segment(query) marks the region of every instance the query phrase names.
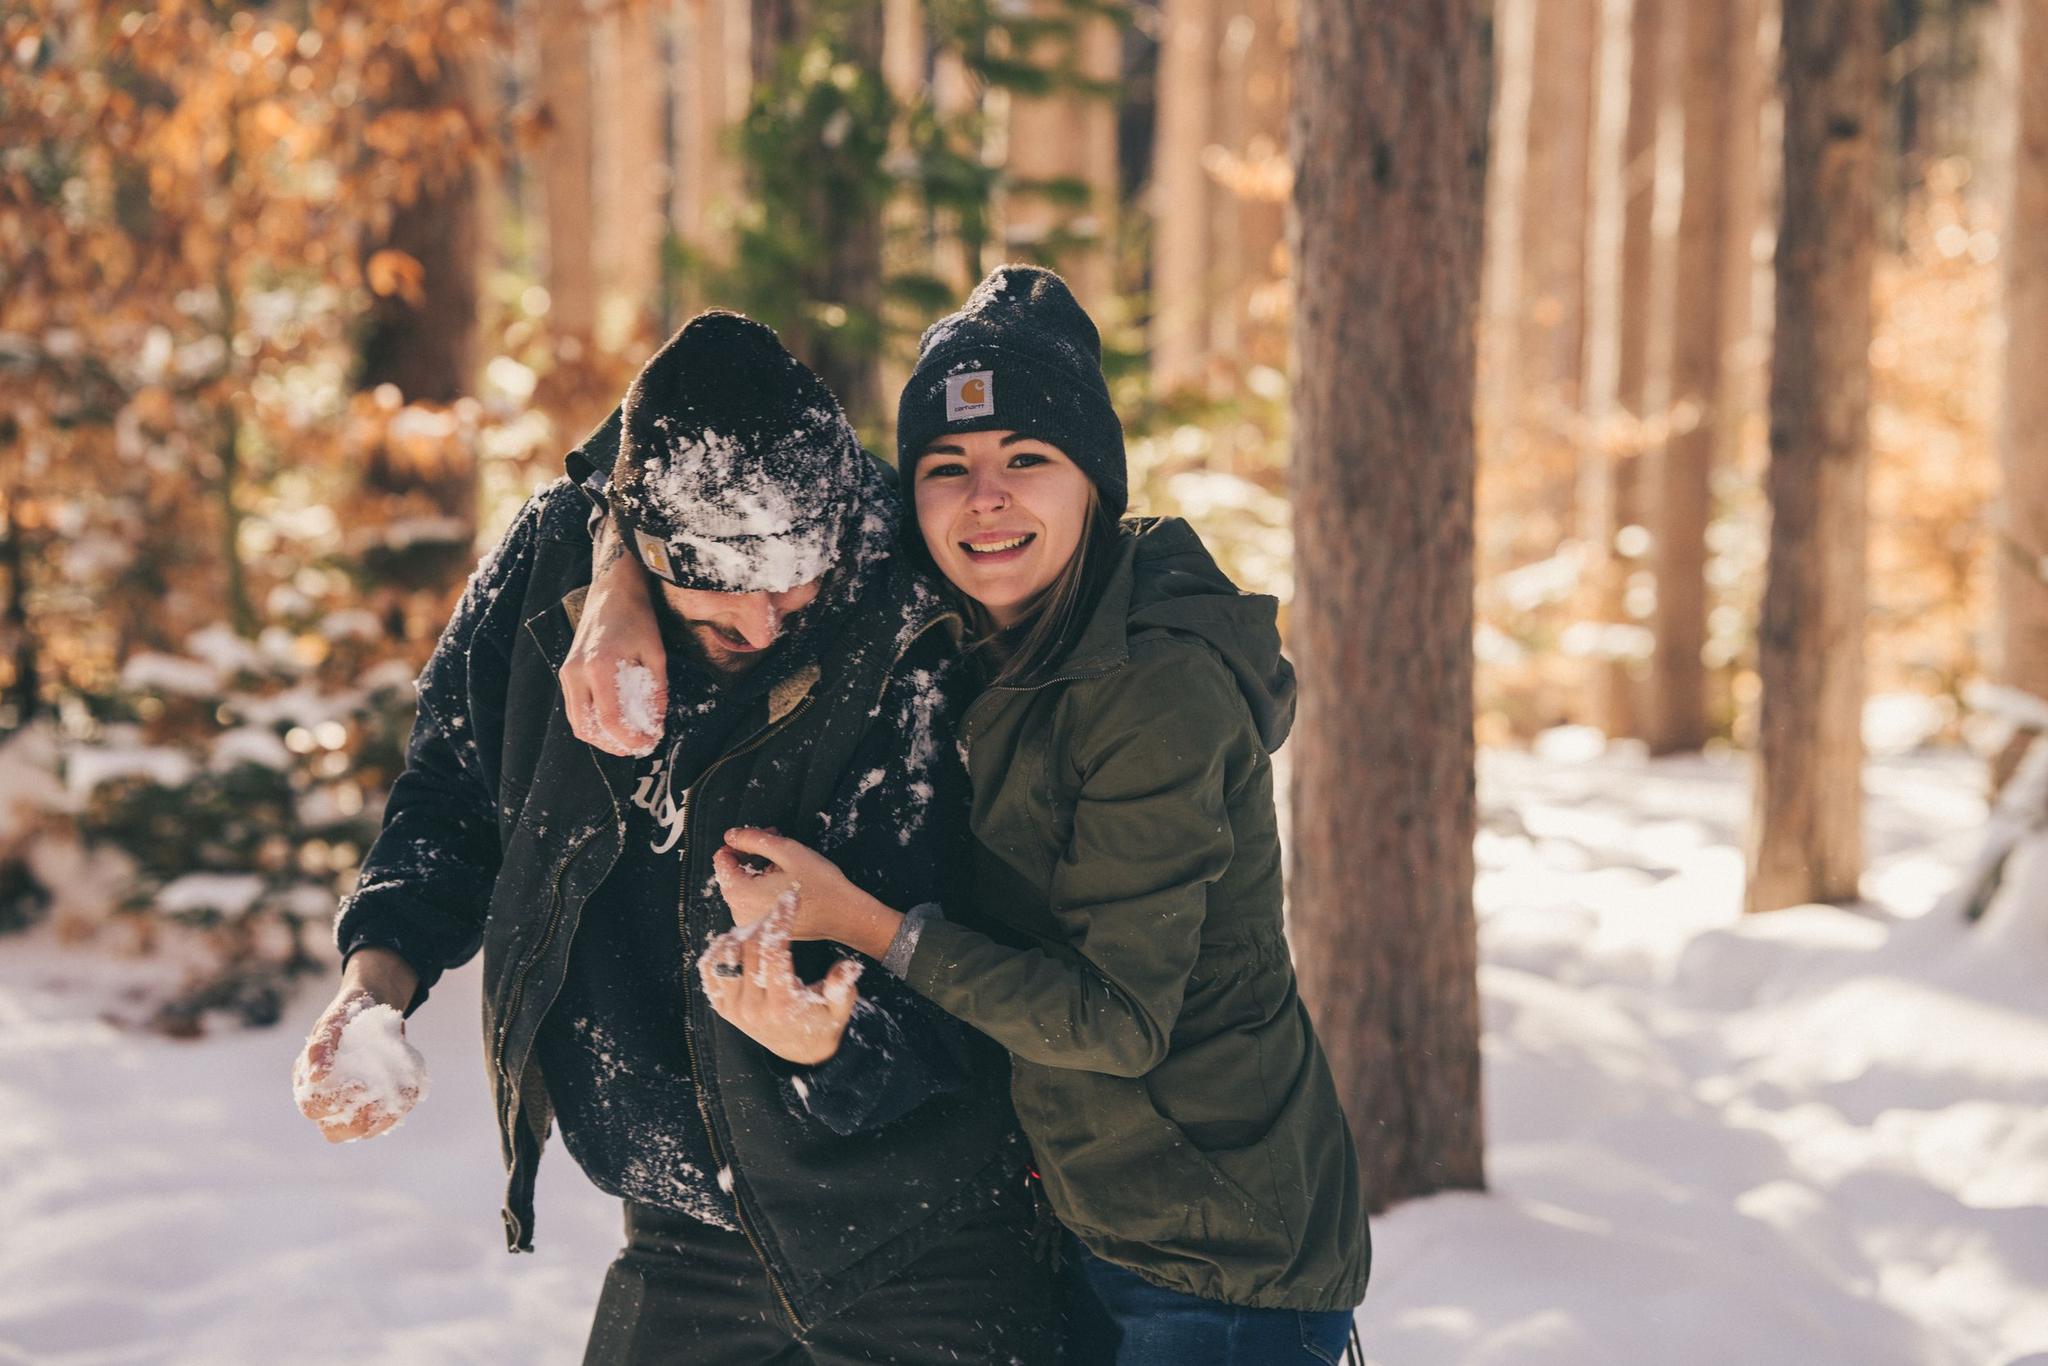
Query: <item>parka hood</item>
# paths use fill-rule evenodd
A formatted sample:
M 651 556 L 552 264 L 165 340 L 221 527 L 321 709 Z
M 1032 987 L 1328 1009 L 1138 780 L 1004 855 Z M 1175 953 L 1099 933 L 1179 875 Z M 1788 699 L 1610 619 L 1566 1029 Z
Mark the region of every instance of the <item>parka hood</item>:
M 1270 595 L 1243 592 L 1219 568 L 1192 527 L 1179 517 L 1127 518 L 1120 526 L 1119 555 L 1109 574 L 1094 616 L 1084 627 L 1061 672 L 1070 675 L 1113 666 L 1128 658 L 1128 640 L 1146 631 L 1165 631 L 1199 638 L 1216 650 L 1232 671 L 1268 752 L 1276 751 L 1288 737 L 1294 716 L 1296 689 L 1293 667 L 1281 653 L 1277 622 L 1278 600 Z

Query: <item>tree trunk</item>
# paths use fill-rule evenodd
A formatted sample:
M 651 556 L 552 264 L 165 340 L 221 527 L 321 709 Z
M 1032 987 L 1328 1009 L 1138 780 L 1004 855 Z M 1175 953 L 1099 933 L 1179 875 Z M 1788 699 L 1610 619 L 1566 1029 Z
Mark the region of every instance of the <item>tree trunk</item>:
M 706 39 L 700 5 L 693 0 L 667 0 L 667 46 L 666 198 L 661 280 L 662 317 L 658 335 L 669 337 L 698 309 L 699 295 L 680 266 L 681 254 L 693 247 L 698 231 L 699 194 L 690 179 L 695 173 L 699 150 L 694 144 L 697 126 L 696 107 L 700 94 L 697 72 Z
M 935 211 L 932 226 L 937 239 L 930 266 L 938 276 L 952 285 L 954 298 L 963 298 L 996 262 L 990 261 L 986 215 L 964 215 L 958 208 L 948 207 Z M 972 111 L 985 111 L 985 96 L 957 51 L 942 48 L 933 56 L 930 97 L 935 114 L 941 120 L 953 124 Z
M 428 177 L 410 200 L 395 205 L 387 232 L 365 245 L 365 260 L 389 250 L 417 262 L 416 286 L 377 295 L 360 349 L 359 387 L 366 390 L 389 382 L 409 401 L 448 403 L 471 392 L 476 365 L 478 310 L 483 243 L 478 203 L 481 184 L 475 156 L 460 156 L 452 173 L 440 179 Z M 473 110 L 472 71 L 452 54 L 443 53 L 434 75 L 422 78 L 406 54 L 395 50 L 389 55 L 396 75 L 387 108 Z
M 1628 108 L 1622 155 L 1622 220 L 1613 419 L 1619 430 L 1612 489 L 1612 518 L 1616 528 L 1644 528 L 1648 518 L 1646 490 L 1661 453 L 1661 419 L 1668 405 L 1675 257 L 1677 192 L 1682 174 L 1679 126 L 1682 111 L 1674 78 L 1681 65 L 1682 26 L 1669 0 L 1635 0 L 1629 33 Z M 1629 667 L 1610 669 L 1602 680 L 1601 713 L 1608 718 L 1607 734 L 1641 736 L 1647 711 L 1649 661 L 1640 645 L 1633 647 Z M 1628 583 L 1648 570 L 1640 545 L 1617 546 L 1613 571 L 1620 583 L 1621 612 L 1613 618 L 1647 634 L 1649 610 L 1629 598 Z
M 420 159 L 427 170 L 412 194 L 394 205 L 388 231 L 363 246 L 368 276 L 380 288 L 360 345 L 358 387 L 368 392 L 391 386 L 405 404 L 449 405 L 472 392 L 477 360 L 480 285 L 486 250 L 482 225 L 483 169 L 472 143 L 437 146 Z M 443 594 L 471 566 L 477 510 L 477 465 L 474 450 L 451 418 L 446 436 L 395 440 L 388 432 L 363 453 L 353 524 L 362 529 L 360 568 L 396 633 L 413 636 L 444 611 Z M 430 68 L 422 70 L 413 51 L 396 43 L 383 53 L 388 84 L 377 103 L 382 110 L 429 114 L 457 112 L 472 130 L 483 125 L 482 53 L 469 44 L 436 51 Z M 431 532 L 381 538 L 367 534 L 401 517 Z
M 652 334 L 661 309 L 661 250 L 665 227 L 667 161 L 662 148 L 662 84 L 653 0 L 617 0 L 596 20 L 592 35 L 594 80 L 603 100 L 594 102 L 593 199 L 597 212 L 592 234 L 599 302 L 597 318 L 599 343 L 609 351 L 638 357 L 651 349 Z
M 2001 457 L 2003 489 L 1999 565 L 1999 679 L 2006 685 L 2048 702 L 2048 394 L 2040 380 L 2048 371 L 2048 5 L 2039 0 L 2023 0 L 2014 7 L 2016 64 L 2015 136 L 2010 171 L 2010 207 L 2005 230 L 2004 316 L 2006 329 Z M 2014 753 L 1999 765 L 2008 772 L 2018 756 Z
M 1216 378 L 1228 379 L 1252 364 L 1285 367 L 1286 329 L 1274 325 L 1284 314 L 1284 291 L 1276 300 L 1274 284 L 1284 278 L 1285 203 L 1275 174 L 1285 153 L 1288 55 L 1279 0 L 1233 0 L 1212 12 L 1216 58 L 1209 70 L 1210 144 L 1201 151 L 1212 206 L 1211 309 L 1207 338 L 1212 356 L 1223 363 Z
M 1730 336 L 1726 280 L 1736 254 L 1746 255 L 1746 234 L 1733 177 L 1737 136 L 1736 85 L 1730 67 L 1755 50 L 1753 0 L 1724 0 L 1685 7 L 1684 116 L 1684 185 L 1677 246 L 1671 390 L 1671 430 L 1658 462 L 1652 517 L 1656 578 L 1655 641 L 1646 736 L 1653 754 L 1695 751 L 1705 744 L 1709 732 L 1703 655 L 1707 625 L 1706 538 Z
M 1618 545 L 1622 521 L 1621 481 L 1629 426 L 1619 408 L 1623 245 L 1628 222 L 1626 141 L 1631 117 L 1634 0 L 1602 0 L 1600 51 L 1595 97 L 1586 271 L 1586 332 L 1583 441 L 1580 453 L 1579 512 L 1582 538 L 1588 549 L 1587 620 L 1593 628 L 1584 647 L 1591 723 L 1611 737 L 1629 734 L 1634 724 L 1628 659 L 1624 651 L 1626 569 Z
M 1296 51 L 1293 144 L 1295 227 L 1294 505 L 1299 585 L 1291 626 L 1303 687 L 1294 773 L 1291 897 L 1302 984 L 1358 1140 L 1367 1199 L 1374 1209 L 1409 1195 L 1483 1185 L 1472 847 L 1475 830 L 1473 709 L 1474 315 L 1480 275 L 1489 71 L 1484 23 L 1476 6 L 1432 0 L 1388 0 L 1367 10 L 1346 0 L 1303 0 Z
M 11 670 L 4 693 L 0 693 L 0 735 L 31 723 L 42 710 L 42 691 L 38 639 L 27 608 L 28 596 L 27 565 L 32 557 L 24 551 L 28 533 L 18 513 L 24 501 L 17 487 L 0 499 L 0 573 L 7 585 L 4 605 L 0 605 L 0 648 L 4 648 Z M 0 427 L 12 429 L 13 421 L 0 417 Z M 0 435 L 0 441 L 19 439 L 10 433 Z
M 1866 585 L 1869 360 L 1875 225 L 1875 158 L 1883 83 L 1881 23 L 1877 0 L 1807 0 L 1784 9 L 1781 74 L 1784 102 L 1783 202 L 1777 252 L 1777 305 L 1770 394 L 1771 456 L 1766 485 L 1773 517 L 1759 643 L 1762 700 L 1746 909 L 1756 912 L 1811 901 L 1845 901 L 1856 897 L 1861 864 L 1863 649 Z
M 1164 8 L 1153 157 L 1152 368 L 1155 390 L 1209 389 L 1250 365 L 1285 366 L 1290 283 L 1286 260 L 1284 178 L 1289 62 L 1284 6 L 1277 0 L 1169 0 Z
M 1107 98 L 1056 87 L 1049 95 L 1031 96 L 1012 91 L 1009 102 L 1007 174 L 1011 183 L 1001 208 L 1006 242 L 1011 259 L 1038 259 L 1062 271 L 1082 306 L 1100 317 L 1111 301 L 1110 245 L 1117 198 L 1115 105 Z M 1115 82 L 1120 66 L 1120 36 L 1113 22 L 1101 15 L 1035 0 L 1041 18 L 1066 17 L 1074 26 L 1069 35 L 1045 39 L 1020 57 L 1048 70 L 1067 69 L 1093 81 Z M 1086 204 L 1069 204 L 1061 193 L 1046 193 L 1056 183 L 1086 188 Z
M 1215 0 L 1164 0 L 1162 7 L 1151 200 L 1153 227 L 1150 345 L 1153 388 L 1161 394 L 1202 386 L 1207 376 L 1211 237 L 1210 183 L 1201 161 L 1208 142 Z
M 923 97 L 931 84 L 929 43 L 921 0 L 887 0 L 883 7 L 882 73 L 897 107 L 907 108 Z M 883 236 L 884 273 L 889 276 L 932 273 L 934 249 L 925 199 L 912 185 L 904 184 L 893 190 L 884 211 Z M 885 398 L 878 417 L 893 430 L 894 406 L 885 397 L 900 394 L 912 371 L 915 344 L 928 318 L 911 316 L 906 308 L 891 309 L 891 325 L 877 359 L 877 391 Z M 901 120 L 892 133 L 891 156 L 907 155 L 911 151 Z
M 1667 175 L 1676 175 L 1677 168 L 1661 155 L 1674 106 L 1671 83 L 1677 50 L 1672 0 L 1635 0 L 1630 28 L 1629 103 L 1623 147 L 1623 224 L 1620 270 L 1621 309 L 1618 320 L 1616 402 L 1625 418 L 1642 423 L 1664 402 L 1652 339 L 1668 325 L 1668 312 L 1656 305 L 1668 292 L 1659 289 L 1659 243 L 1656 218 L 1659 191 Z M 1640 442 L 1634 458 L 1641 460 Z
M 1287 363 L 1290 274 L 1286 257 L 1286 202 L 1283 177 L 1290 101 L 1288 7 L 1282 0 L 1246 0 L 1231 41 L 1240 87 L 1238 129 L 1231 143 L 1238 180 L 1230 199 L 1238 224 L 1230 314 L 1237 333 L 1235 350 L 1241 364 L 1284 369 Z
M 1733 28 L 1724 70 L 1729 102 L 1723 219 L 1726 248 L 1720 255 L 1722 353 L 1714 426 L 1713 460 L 1719 468 L 1731 468 L 1740 455 L 1742 430 L 1748 416 L 1761 410 L 1767 395 L 1763 360 L 1767 354 L 1754 300 L 1758 278 L 1756 246 L 1763 215 L 1763 114 L 1770 88 L 1762 37 L 1765 0 L 1730 0 Z
M 882 301 L 882 200 L 878 197 L 855 212 L 843 206 L 849 196 L 846 185 L 832 186 L 821 176 L 814 187 L 808 214 L 812 222 L 832 224 L 826 257 L 803 270 L 802 293 L 820 306 L 804 320 L 787 322 L 781 328 L 784 343 L 824 379 L 856 426 L 867 427 L 882 421 L 877 347 L 871 329 L 845 325 L 845 320 L 879 320 Z M 752 25 L 756 80 L 772 70 L 781 52 L 806 38 L 812 23 L 809 5 L 798 0 L 755 0 Z M 844 59 L 866 72 L 882 72 L 884 40 L 883 8 L 877 5 L 857 8 L 846 20 Z M 843 316 L 833 322 L 833 309 L 843 310 Z
M 1520 317 L 1523 304 L 1523 220 L 1527 197 L 1529 126 L 1533 96 L 1536 0 L 1497 0 L 1494 37 L 1496 77 L 1493 90 L 1481 307 L 1484 320 L 1479 415 L 1488 461 L 1515 459 L 1523 445 L 1518 425 L 1521 388 Z
M 927 53 L 928 39 L 921 0 L 885 0 L 883 7 L 883 75 L 893 94 L 901 101 L 914 100 L 927 85 Z
M 550 330 L 560 340 L 569 342 L 578 354 L 591 343 L 597 314 L 593 251 L 591 58 L 586 15 L 581 0 L 538 0 L 538 78 L 547 136 L 540 153 L 548 245 L 546 279 L 550 300 Z
M 1116 301 L 1115 246 L 1121 195 L 1117 100 L 1111 96 L 1084 96 L 1074 101 L 1078 176 L 1088 188 L 1090 204 L 1070 221 L 1070 228 L 1094 243 L 1083 252 L 1075 275 L 1078 285 L 1077 298 L 1099 316 L 1106 316 Z M 1082 77 L 1113 89 L 1120 85 L 1123 67 L 1123 33 L 1118 24 L 1106 16 L 1091 14 L 1081 17 L 1075 52 L 1076 65 Z
M 1546 0 L 1538 8 L 1534 42 L 1524 206 L 1521 218 L 1520 372 L 1524 418 L 1549 446 L 1569 441 L 1581 406 L 1585 327 L 1586 236 L 1594 88 L 1599 25 L 1599 0 Z M 1564 482 L 1564 504 L 1570 503 L 1570 484 Z
M 808 33 L 814 0 L 743 0 L 748 6 L 748 65 L 754 85 L 766 83 L 772 78 L 780 55 L 787 47 Z M 743 113 L 747 104 L 743 101 L 741 107 Z
M 675 151 L 670 213 L 673 227 L 684 249 L 703 260 L 724 264 L 731 256 L 730 216 L 741 194 L 741 173 L 726 143 L 729 132 L 745 112 L 751 66 L 751 11 L 749 0 L 676 0 L 673 139 Z M 686 315 L 712 302 L 686 290 L 678 312 Z

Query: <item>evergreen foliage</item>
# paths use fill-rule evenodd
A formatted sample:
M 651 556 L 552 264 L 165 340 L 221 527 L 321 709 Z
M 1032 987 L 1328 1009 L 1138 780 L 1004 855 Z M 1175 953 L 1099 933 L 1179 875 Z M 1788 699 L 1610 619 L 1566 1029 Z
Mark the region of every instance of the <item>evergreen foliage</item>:
M 669 263 L 697 286 L 696 293 L 769 322 L 835 386 L 872 446 L 882 447 L 874 428 L 891 405 L 878 402 L 845 374 L 879 355 L 913 353 L 917 335 L 931 319 L 957 305 L 967 286 L 997 263 L 996 206 L 1002 194 L 1028 190 L 1076 212 L 1087 208 L 1091 188 L 1083 181 L 1019 179 L 987 151 L 992 133 L 986 92 L 1113 99 L 1115 85 L 1088 79 L 1073 67 L 1067 42 L 1091 16 L 1129 17 L 1122 0 L 1063 0 L 1027 7 L 982 0 L 933 0 L 927 7 L 926 64 L 955 60 L 977 96 L 953 111 L 939 107 L 928 82 L 909 95 L 892 92 L 881 71 L 878 7 L 855 0 L 818 0 L 806 8 L 803 28 L 772 52 L 735 140 L 750 190 L 730 262 L 710 261 L 671 240 Z M 848 237 L 880 226 L 885 209 L 894 199 L 908 199 L 912 248 L 848 262 L 843 253 Z M 1062 225 L 1020 254 L 1056 268 L 1064 253 L 1095 243 L 1091 235 Z M 949 254 L 962 263 L 961 278 L 947 279 L 928 263 Z M 891 270 L 890 257 L 918 263 Z

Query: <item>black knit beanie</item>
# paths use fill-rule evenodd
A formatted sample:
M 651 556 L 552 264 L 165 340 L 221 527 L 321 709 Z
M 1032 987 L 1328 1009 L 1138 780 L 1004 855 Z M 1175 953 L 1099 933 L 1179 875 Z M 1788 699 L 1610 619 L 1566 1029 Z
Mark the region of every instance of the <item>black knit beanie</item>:
M 899 400 L 897 431 L 900 486 L 906 499 L 913 497 L 915 465 L 928 444 L 945 434 L 1010 429 L 1055 445 L 1090 477 L 1111 517 L 1121 517 L 1128 501 L 1124 439 L 1101 369 L 1099 332 L 1058 274 L 1032 265 L 1003 265 L 992 271 L 970 295 L 961 310 L 933 324 L 922 336 L 918 363 Z
M 849 518 L 863 514 L 877 471 L 826 384 L 784 348 L 771 328 L 738 314 L 714 309 L 689 320 L 646 365 L 626 393 L 618 454 L 606 494 L 627 545 L 651 574 L 680 587 L 727 592 L 780 591 L 822 576 L 839 558 Z

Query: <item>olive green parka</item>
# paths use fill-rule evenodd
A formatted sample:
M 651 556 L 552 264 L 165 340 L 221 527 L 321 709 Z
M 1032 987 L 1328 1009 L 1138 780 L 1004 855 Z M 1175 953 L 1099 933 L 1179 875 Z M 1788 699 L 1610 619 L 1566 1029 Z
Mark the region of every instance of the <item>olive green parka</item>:
M 973 785 L 974 904 L 965 916 L 927 921 L 906 970 L 911 986 L 1006 1046 L 1013 1056 L 1013 1101 L 1055 1213 L 1092 1252 L 1166 1288 L 1238 1305 L 1314 1310 L 1351 1308 L 1364 1296 L 1371 1254 L 1351 1136 L 1297 987 L 1282 924 L 1282 865 L 1270 754 L 1286 739 L 1294 708 L 1293 672 L 1279 651 L 1274 598 L 1239 593 L 1180 519 L 1126 521 L 1098 603 L 1066 656 L 1039 677 L 985 692 L 969 709 L 963 733 Z

